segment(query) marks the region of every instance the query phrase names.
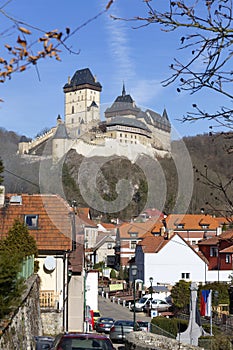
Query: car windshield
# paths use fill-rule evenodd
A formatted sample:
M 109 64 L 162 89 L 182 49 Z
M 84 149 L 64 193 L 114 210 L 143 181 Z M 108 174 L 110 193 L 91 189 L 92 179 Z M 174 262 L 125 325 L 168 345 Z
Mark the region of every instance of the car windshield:
M 59 344 L 59 348 L 61 348 L 67 350 L 80 350 L 84 349 L 87 350 L 91 349 L 102 350 L 113 350 L 112 345 L 109 339 L 90 339 L 83 337 L 79 337 L 81 338 L 64 338 Z
M 132 321 L 120 320 L 122 321 L 117 321 L 116 320 L 115 325 L 122 326 L 129 326 L 133 327 L 134 324 L 133 321 Z
M 141 298 L 138 302 L 138 303 L 143 304 L 149 299 L 147 298 L 143 298 L 145 297 Z

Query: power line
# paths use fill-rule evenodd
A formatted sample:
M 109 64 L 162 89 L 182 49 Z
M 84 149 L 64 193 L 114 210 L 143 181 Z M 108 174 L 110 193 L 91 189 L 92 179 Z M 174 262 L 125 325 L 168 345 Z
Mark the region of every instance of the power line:
M 4 172 L 6 172 L 16 177 L 17 178 L 18 178 L 35 186 L 40 189 L 39 185 L 33 182 L 32 181 L 25 178 L 16 174 L 11 171 L 8 170 L 4 168 Z

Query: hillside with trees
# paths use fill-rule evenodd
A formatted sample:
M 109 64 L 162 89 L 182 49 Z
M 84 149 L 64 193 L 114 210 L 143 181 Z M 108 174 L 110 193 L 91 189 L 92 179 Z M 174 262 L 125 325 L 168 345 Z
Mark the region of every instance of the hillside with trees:
M 152 195 L 157 193 L 161 184 L 160 174 L 154 174 L 154 186 L 149 189 L 152 194 L 148 200 L 148 189 L 147 176 L 143 170 L 137 163 L 133 164 L 127 159 L 118 157 L 101 159 L 97 157 L 88 160 L 99 169 L 96 178 L 96 192 L 107 203 L 106 208 L 92 208 L 82 196 L 78 179 L 80 167 L 84 160 L 82 156 L 71 150 L 67 155 L 62 168 L 62 180 L 63 188 L 61 194 L 57 186 L 59 174 L 56 166 L 52 165 L 51 159 L 43 160 L 44 164 L 43 168 L 47 170 L 46 179 L 46 189 L 41 188 L 40 181 L 41 163 L 35 158 L 20 157 L 17 153 L 17 146 L 20 136 L 13 132 L 0 129 L 0 155 L 5 169 L 4 174 L 4 184 L 8 193 L 18 193 L 22 192 L 33 193 L 45 192 L 58 193 L 64 197 L 71 203 L 75 201 L 80 206 L 90 206 L 94 216 L 100 216 L 107 221 L 116 217 L 127 220 L 138 215 L 145 207 L 157 207 L 161 204 L 160 199 Z M 226 195 L 220 188 L 214 188 L 213 183 L 229 184 L 233 171 L 233 165 L 230 159 L 231 155 L 228 151 L 230 140 L 223 134 L 213 135 L 204 134 L 191 137 L 186 137 L 182 140 L 185 144 L 192 160 L 194 176 L 194 186 L 191 201 L 188 209 L 189 213 L 199 213 L 203 207 L 206 212 L 221 216 L 226 214 Z M 178 176 L 175 161 L 169 158 L 158 159 L 158 167 L 160 167 L 166 183 L 166 193 L 165 204 L 162 209 L 167 213 L 182 212 L 182 206 L 174 208 L 178 190 Z M 109 213 L 108 204 L 117 199 L 119 192 L 117 185 L 119 180 L 127 179 L 130 190 L 131 199 L 126 206 L 119 204 L 120 211 Z M 142 156 L 141 163 L 148 172 L 154 173 L 154 167 L 150 158 Z M 229 198 L 233 198 L 230 186 L 226 191 Z M 179 147 L 180 141 L 173 141 L 172 144 Z M 207 178 L 214 182 L 208 183 Z

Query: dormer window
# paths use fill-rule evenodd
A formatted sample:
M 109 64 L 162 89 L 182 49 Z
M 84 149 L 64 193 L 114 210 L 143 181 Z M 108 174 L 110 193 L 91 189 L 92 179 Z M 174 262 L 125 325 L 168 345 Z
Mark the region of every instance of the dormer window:
M 208 229 L 209 228 L 209 224 L 201 224 L 201 228 L 204 229 Z
M 137 237 L 138 235 L 138 233 L 136 232 L 130 232 L 130 237 Z
M 178 224 L 176 224 L 176 228 L 179 229 L 184 229 L 184 224 L 180 223 Z
M 38 227 L 38 215 L 25 215 L 24 219 L 25 225 L 28 225 L 26 226 L 30 229 L 37 229 Z

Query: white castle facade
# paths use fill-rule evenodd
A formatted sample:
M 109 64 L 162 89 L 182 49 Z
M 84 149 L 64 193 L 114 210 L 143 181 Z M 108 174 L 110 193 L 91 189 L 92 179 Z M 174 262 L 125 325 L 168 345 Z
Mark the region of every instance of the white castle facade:
M 144 111 L 137 107 L 131 96 L 127 94 L 123 84 L 122 94 L 118 96 L 111 106 L 105 110 L 105 121 L 101 121 L 100 112 L 100 100 L 102 87 L 100 83 L 96 81 L 88 67 L 75 72 L 74 76 L 64 85 L 63 89 L 65 96 L 65 112 L 64 121 L 58 116 L 57 121 L 57 125 L 43 135 L 29 142 L 22 136 L 18 146 L 18 153 L 37 156 L 42 155 L 41 151 L 46 143 L 51 142 L 51 154 L 52 158 L 55 163 L 64 157 L 69 150 L 74 149 L 80 154 L 86 157 L 99 156 L 110 156 L 114 155 L 128 157 L 131 161 L 135 161 L 139 155 L 144 154 L 154 158 L 169 156 L 171 147 L 170 135 L 171 131 L 171 127 L 165 108 L 162 115 L 148 109 Z

